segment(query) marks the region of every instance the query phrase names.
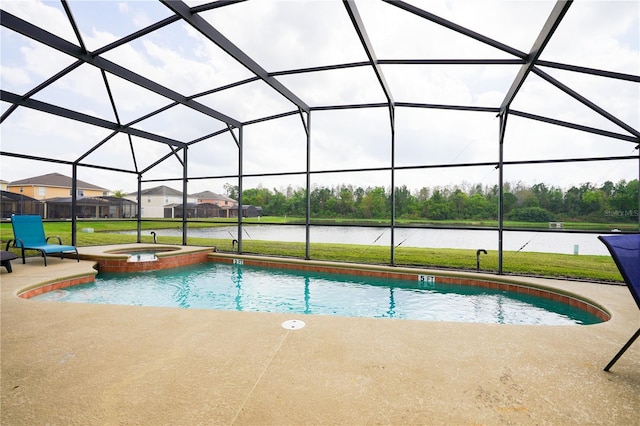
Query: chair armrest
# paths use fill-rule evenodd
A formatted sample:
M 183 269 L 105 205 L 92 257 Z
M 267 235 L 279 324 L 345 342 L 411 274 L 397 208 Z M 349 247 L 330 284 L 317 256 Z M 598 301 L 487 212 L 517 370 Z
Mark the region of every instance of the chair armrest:
M 49 239 L 54 238 L 58 240 L 58 244 L 61 245 L 62 245 L 61 238 L 57 236 L 49 236 L 51 237 L 47 237 L 45 241 L 48 243 Z
M 8 241 L 5 248 L 5 251 L 8 251 L 11 244 L 13 243 L 13 247 L 16 247 L 16 240 L 14 239 L 12 239 Z

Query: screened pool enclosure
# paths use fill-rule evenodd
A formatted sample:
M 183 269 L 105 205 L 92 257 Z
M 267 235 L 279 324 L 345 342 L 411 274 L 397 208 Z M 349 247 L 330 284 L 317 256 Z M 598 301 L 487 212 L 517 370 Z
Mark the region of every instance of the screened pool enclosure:
M 315 0 L 181 1 L 4 1 L 1 12 L 2 74 L 1 163 L 3 181 L 55 171 L 111 189 L 127 192 L 167 184 L 183 192 L 183 206 L 187 206 L 189 193 L 233 187 L 241 212 L 247 189 L 272 188 L 286 194 L 301 190 L 303 216 L 298 224 L 306 247 L 299 257 L 313 259 L 314 228 L 325 225 L 322 208 L 312 203 L 312 192 L 326 187 L 335 191 L 382 188 L 388 203 L 383 217 L 367 224 L 387 233 L 390 265 L 400 264 L 395 255 L 403 246 L 397 229 L 432 227 L 401 220 L 412 215 L 399 206 L 406 191 L 428 197 L 454 187 L 469 196 L 484 191 L 495 196 L 495 223 L 466 222 L 466 232 L 493 231 L 495 244 L 491 247 L 466 247 L 499 251 L 498 272 L 502 274 L 505 228 L 505 195 L 515 185 L 567 188 L 589 182 L 595 187 L 636 180 L 640 173 L 640 3 L 627 1 L 464 1 Z M 248 223 L 238 214 L 235 249 L 242 253 Z M 629 209 L 608 210 L 610 215 L 630 215 L 638 232 L 638 195 Z M 182 244 L 189 244 L 187 222 L 194 219 L 182 215 Z M 143 200 L 138 196 L 138 237 L 140 241 Z M 72 219 L 72 244 L 76 243 L 76 217 Z M 437 228 L 457 228 L 459 224 L 443 222 Z M 551 226 L 546 232 L 569 232 Z

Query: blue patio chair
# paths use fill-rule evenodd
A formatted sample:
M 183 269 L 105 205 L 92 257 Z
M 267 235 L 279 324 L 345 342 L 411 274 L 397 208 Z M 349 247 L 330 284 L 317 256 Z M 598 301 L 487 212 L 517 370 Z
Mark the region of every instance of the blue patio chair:
M 77 248 L 70 245 L 62 245 L 61 237 L 45 237 L 45 234 L 42 219 L 39 215 L 14 215 L 10 216 L 14 235 L 14 240 L 10 240 L 7 244 L 6 251 L 13 242 L 13 246 L 21 249 L 23 264 L 25 263 L 25 250 L 35 250 L 41 252 L 46 267 L 47 265 L 46 254 L 59 253 L 61 258 L 68 252 L 75 252 L 78 261 L 79 263 L 79 254 Z M 52 238 L 56 238 L 59 244 L 50 244 L 48 240 Z
M 640 309 L 640 234 L 626 234 L 624 235 L 611 235 L 598 237 L 607 247 L 635 301 Z M 622 355 L 640 335 L 640 327 L 603 370 L 608 371 Z

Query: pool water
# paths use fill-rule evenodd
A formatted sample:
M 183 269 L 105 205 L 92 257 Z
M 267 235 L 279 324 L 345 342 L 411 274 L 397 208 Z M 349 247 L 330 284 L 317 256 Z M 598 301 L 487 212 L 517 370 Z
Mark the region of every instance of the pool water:
M 156 261 L 157 259 L 156 252 L 133 252 L 129 253 L 131 254 L 128 260 L 130 262 L 141 262 Z
M 284 269 L 262 268 L 245 265 L 231 265 L 212 262 L 173 269 L 131 274 L 99 273 L 93 283 L 53 291 L 32 297 L 36 300 L 145 306 L 157 306 L 181 308 L 346 316 L 441 321 L 511 324 L 567 325 L 572 324 L 592 324 L 602 322 L 599 318 L 580 309 L 548 299 L 510 292 L 476 287 L 434 283 L 422 289 L 417 281 L 397 280 Z

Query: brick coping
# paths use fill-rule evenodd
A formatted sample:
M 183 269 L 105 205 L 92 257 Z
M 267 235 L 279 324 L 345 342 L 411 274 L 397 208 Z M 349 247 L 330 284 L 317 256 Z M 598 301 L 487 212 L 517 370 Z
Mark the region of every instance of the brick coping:
M 90 275 L 68 278 L 48 283 L 24 290 L 18 294 L 19 298 L 28 299 L 38 295 L 52 291 L 63 289 L 69 287 L 95 282 L 95 273 Z

